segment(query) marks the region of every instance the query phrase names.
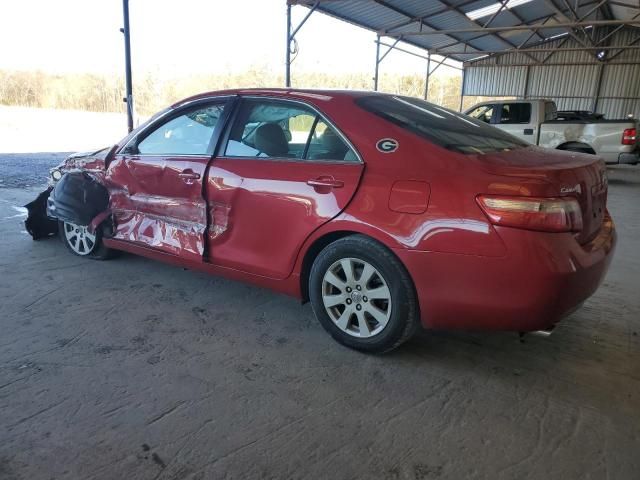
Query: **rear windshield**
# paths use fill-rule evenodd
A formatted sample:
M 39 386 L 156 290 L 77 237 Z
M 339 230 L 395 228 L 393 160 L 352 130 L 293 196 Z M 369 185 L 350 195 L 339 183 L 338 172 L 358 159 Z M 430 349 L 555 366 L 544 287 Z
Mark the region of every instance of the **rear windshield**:
M 492 152 L 509 150 L 526 146 L 525 142 L 509 134 L 470 117 L 435 105 L 422 100 L 409 97 L 385 95 L 372 95 L 360 98 L 356 102 L 360 107 L 385 119 L 444 148 L 464 154 L 482 154 Z

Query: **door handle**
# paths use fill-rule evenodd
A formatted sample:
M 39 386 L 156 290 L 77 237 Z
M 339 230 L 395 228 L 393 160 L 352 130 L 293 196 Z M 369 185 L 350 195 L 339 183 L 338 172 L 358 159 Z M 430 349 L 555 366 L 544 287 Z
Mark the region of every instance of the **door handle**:
M 186 170 L 178 174 L 179 177 L 186 180 L 195 180 L 200 179 L 200 175 L 201 174 Z
M 332 188 L 341 188 L 344 186 L 344 182 L 330 178 L 319 178 L 315 179 L 309 180 L 305 183 L 315 188 L 319 187 Z

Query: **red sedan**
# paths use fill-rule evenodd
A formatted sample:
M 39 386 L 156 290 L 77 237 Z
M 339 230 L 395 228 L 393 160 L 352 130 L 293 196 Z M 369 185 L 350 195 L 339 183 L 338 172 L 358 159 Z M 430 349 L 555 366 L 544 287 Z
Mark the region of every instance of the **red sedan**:
M 414 98 L 366 92 L 258 89 L 212 92 L 187 99 L 159 113 L 110 150 L 73 156 L 51 173 L 57 184 L 48 200 L 48 215 L 58 220 L 61 237 L 73 254 L 93 258 L 106 258 L 112 250 L 121 250 L 257 284 L 310 301 L 318 320 L 335 339 L 350 347 L 371 352 L 389 351 L 408 339 L 417 328 L 531 331 L 550 328 L 594 293 L 605 275 L 612 258 L 616 240 L 615 228 L 606 208 L 607 184 L 604 162 L 595 156 L 541 149 L 466 116 Z

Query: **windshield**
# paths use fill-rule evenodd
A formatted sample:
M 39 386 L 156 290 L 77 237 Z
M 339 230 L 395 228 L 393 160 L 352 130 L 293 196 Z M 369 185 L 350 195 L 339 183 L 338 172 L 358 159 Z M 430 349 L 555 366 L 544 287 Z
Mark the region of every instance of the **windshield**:
M 358 105 L 368 111 L 377 115 L 438 145 L 453 151 L 465 154 L 481 154 L 524 147 L 528 144 L 509 134 L 463 114 L 417 99 L 409 97 L 385 95 L 371 95 L 355 100 Z

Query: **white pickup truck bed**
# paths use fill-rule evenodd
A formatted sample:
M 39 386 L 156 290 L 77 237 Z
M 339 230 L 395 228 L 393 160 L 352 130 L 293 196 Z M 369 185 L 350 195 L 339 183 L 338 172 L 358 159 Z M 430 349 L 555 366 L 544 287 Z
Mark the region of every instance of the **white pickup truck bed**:
M 551 100 L 514 100 L 512 101 L 493 101 L 480 103 L 470 108 L 465 113 L 493 125 L 518 137 L 527 142 L 548 148 L 576 151 L 600 155 L 608 164 L 616 164 L 620 163 L 635 164 L 640 161 L 640 142 L 638 134 L 640 127 L 639 122 L 634 119 L 610 120 L 606 119 L 592 120 L 556 120 L 557 108 Z

